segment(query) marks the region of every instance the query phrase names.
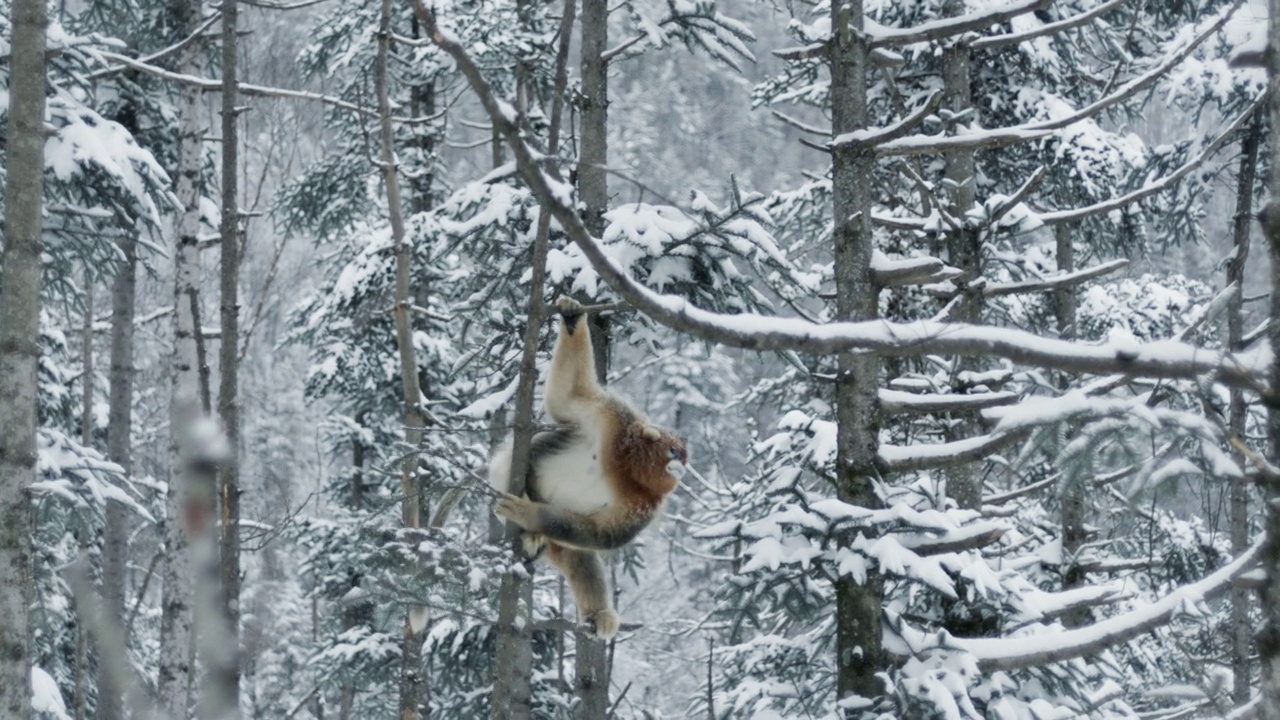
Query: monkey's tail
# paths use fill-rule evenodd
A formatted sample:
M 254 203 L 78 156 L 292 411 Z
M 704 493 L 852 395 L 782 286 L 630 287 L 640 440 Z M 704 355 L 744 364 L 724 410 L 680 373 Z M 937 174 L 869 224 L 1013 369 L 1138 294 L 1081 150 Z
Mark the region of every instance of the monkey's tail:
M 429 527 L 433 529 L 442 528 L 447 522 L 451 514 L 469 491 L 477 490 L 493 497 L 501 497 L 503 494 L 492 488 L 482 475 L 467 469 L 467 475 L 476 487 L 456 486 L 446 491 L 429 523 Z M 490 474 L 486 468 L 485 475 Z
M 429 523 L 430 528 L 435 529 L 440 529 L 446 524 L 451 514 L 464 497 L 466 492 L 466 488 L 456 487 L 450 489 L 445 493 Z

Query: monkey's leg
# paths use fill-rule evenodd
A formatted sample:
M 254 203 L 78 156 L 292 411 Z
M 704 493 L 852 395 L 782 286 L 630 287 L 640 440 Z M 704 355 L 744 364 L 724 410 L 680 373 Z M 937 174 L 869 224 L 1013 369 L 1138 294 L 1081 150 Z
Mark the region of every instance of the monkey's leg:
M 653 517 L 656 508 L 627 511 L 620 506 L 590 516 L 507 494 L 498 501 L 494 511 L 501 517 L 515 523 L 527 532 L 545 535 L 549 541 L 585 550 L 609 550 L 621 547 L 634 539 Z
M 604 565 L 597 553 L 591 551 L 577 550 L 549 542 L 547 549 L 547 557 L 568 580 L 577 605 L 580 621 L 590 626 L 598 637 L 608 640 L 616 634 L 621 620 L 611 606 Z

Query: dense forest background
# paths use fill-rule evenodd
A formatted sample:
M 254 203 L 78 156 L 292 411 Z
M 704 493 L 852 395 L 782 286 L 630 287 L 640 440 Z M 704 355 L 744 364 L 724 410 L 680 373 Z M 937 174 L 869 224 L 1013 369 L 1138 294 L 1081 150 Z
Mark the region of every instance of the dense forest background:
M 1280 718 L 1280 540 L 1274 352 L 1280 345 L 1280 294 L 1273 292 L 1280 212 L 1262 212 L 1275 189 L 1280 63 L 1264 0 L 546 0 L 221 0 L 0 0 L 0 69 L 5 221 L 0 284 L 0 697 L 6 717 L 69 718 L 1144 718 Z M 650 530 L 606 560 L 624 630 L 607 644 L 583 631 L 562 578 L 515 555 L 482 478 L 493 446 L 545 423 L 538 400 L 557 321 L 547 307 L 561 293 L 607 309 L 591 317 L 600 380 L 689 443 L 691 468 Z

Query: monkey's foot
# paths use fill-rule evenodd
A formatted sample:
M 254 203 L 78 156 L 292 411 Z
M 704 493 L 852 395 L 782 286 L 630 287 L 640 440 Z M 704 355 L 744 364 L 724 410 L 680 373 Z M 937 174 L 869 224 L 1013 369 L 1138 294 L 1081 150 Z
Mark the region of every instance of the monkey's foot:
M 511 521 L 523 529 L 536 532 L 539 528 L 537 528 L 537 508 L 535 503 L 525 498 L 506 494 L 498 500 L 494 510 L 497 515 L 505 520 Z
M 587 614 L 583 619 L 583 623 L 589 628 L 589 632 L 603 640 L 610 640 L 617 634 L 620 624 L 620 619 L 617 613 L 611 608 L 606 608 Z
M 526 533 L 522 534 L 521 539 L 523 554 L 530 560 L 537 560 L 545 551 L 547 547 L 547 541 L 544 535 L 536 533 Z

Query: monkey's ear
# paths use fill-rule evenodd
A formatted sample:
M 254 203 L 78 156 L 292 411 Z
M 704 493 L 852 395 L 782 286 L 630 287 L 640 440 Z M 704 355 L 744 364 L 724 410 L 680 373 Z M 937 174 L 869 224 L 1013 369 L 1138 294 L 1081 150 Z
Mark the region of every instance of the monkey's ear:
M 650 425 L 646 425 L 642 432 L 642 436 L 647 440 L 652 441 L 656 441 L 660 440 L 662 436 L 660 431 L 656 428 Z

